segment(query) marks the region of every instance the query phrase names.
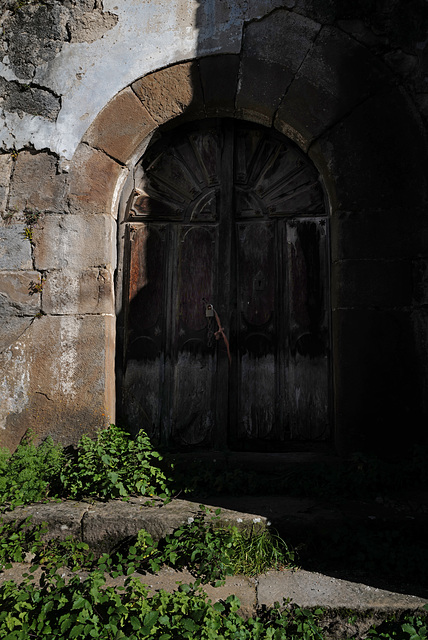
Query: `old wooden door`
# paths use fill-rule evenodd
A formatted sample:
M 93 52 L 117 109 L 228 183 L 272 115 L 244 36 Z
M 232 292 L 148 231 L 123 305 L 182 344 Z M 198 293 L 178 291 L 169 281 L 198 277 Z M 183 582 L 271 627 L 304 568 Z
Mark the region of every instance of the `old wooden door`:
M 248 123 L 231 120 L 206 120 L 165 134 L 151 145 L 136 169 L 134 190 L 127 213 L 127 263 L 123 390 L 124 413 L 133 428 L 143 427 L 156 440 L 172 446 L 226 446 L 275 450 L 291 440 L 321 440 L 329 436 L 329 360 L 328 225 L 323 193 L 315 168 L 295 146 L 273 131 Z M 213 304 L 229 339 L 232 361 L 229 365 L 224 340 L 215 340 L 216 320 L 206 316 L 206 302 Z

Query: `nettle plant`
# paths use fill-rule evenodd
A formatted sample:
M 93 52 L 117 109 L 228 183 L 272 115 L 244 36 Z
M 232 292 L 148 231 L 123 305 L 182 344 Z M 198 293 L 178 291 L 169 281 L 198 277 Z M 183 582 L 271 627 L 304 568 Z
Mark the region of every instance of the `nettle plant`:
M 119 427 L 113 424 L 99 431 L 95 440 L 84 434 L 78 443 L 76 459 L 69 458 L 61 474 L 61 480 L 65 493 L 73 498 L 94 497 L 103 499 L 116 498 L 126 499 L 130 494 L 145 496 L 156 496 L 162 499 L 168 499 L 171 493 L 168 485 L 170 481 L 159 466 L 162 456 L 154 450 L 146 433 L 141 430 L 135 438 Z
M 28 432 L 12 455 L 6 448 L 0 449 L 0 509 L 5 510 L 21 505 L 48 499 L 69 497 L 74 499 L 89 498 L 105 500 L 116 498 L 127 499 L 131 494 L 143 496 L 155 496 L 169 501 L 171 493 L 171 480 L 160 467 L 162 456 L 154 450 L 147 435 L 141 430 L 135 438 L 118 426 L 111 425 L 100 430 L 94 439 L 84 435 L 80 440 L 75 453 L 66 453 L 62 447 L 53 443 L 52 439 L 48 438 L 37 446 L 33 443 L 33 435 Z
M 36 502 L 61 493 L 60 478 L 60 473 L 65 461 L 65 457 L 62 447 L 53 443 L 52 439 L 48 438 L 38 446 L 34 445 L 32 438 L 32 434 L 28 432 L 12 456 L 7 449 L 0 449 L 0 500 L 3 511 L 6 507 L 12 510 L 15 506 Z

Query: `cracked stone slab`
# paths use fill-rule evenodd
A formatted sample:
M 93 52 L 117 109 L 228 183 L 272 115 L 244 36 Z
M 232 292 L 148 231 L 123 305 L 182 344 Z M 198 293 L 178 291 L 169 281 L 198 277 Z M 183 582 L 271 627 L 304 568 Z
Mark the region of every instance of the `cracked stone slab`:
M 400 611 L 416 609 L 428 604 L 428 600 L 415 596 L 391 592 L 361 584 L 335 578 L 325 575 L 302 570 L 293 571 L 289 570 L 282 572 L 270 571 L 263 575 L 259 576 L 258 593 L 258 600 L 259 606 L 272 606 L 276 602 L 282 603 L 284 599 L 288 599 L 302 607 L 326 607 L 334 609 L 346 608 L 358 611 L 365 610 L 391 610 Z
M 34 318 L 29 316 L 25 317 L 14 316 L 0 316 L 0 354 L 9 347 L 23 335 L 29 328 L 33 322 Z M 1 294 L 0 297 L 0 308 L 1 306 Z
M 240 71 L 240 80 L 236 100 L 237 110 L 252 120 L 256 119 L 255 113 L 261 113 L 265 118 L 258 117 L 257 121 L 269 126 L 270 121 L 279 105 L 282 98 L 311 47 L 321 27 L 315 22 L 302 16 L 296 15 L 284 10 L 278 10 L 258 21 L 250 22 L 246 27 L 244 33 L 242 59 Z
M 92 504 L 83 517 L 82 528 L 83 540 L 92 548 L 98 552 L 108 552 L 127 537 L 136 535 L 140 529 L 144 529 L 151 535 L 154 540 L 158 540 L 173 531 L 198 513 L 200 505 L 188 501 L 176 499 L 164 505 L 160 501 L 151 506 L 147 506 L 146 502 L 153 502 L 148 498 L 134 498 L 128 502 L 114 501 Z M 222 510 L 219 524 L 227 525 L 251 526 L 255 523 L 266 524 L 266 518 L 252 514 L 247 514 L 236 511 Z M 213 515 L 216 508 L 212 508 Z
M 73 501 L 55 503 L 33 504 L 26 506 L 18 507 L 11 512 L 7 512 L 1 515 L 3 523 L 14 522 L 23 522 L 26 518 L 31 517 L 31 521 L 33 525 L 47 524 L 47 532 L 43 539 L 47 540 L 54 538 L 59 540 L 63 540 L 70 535 L 77 539 L 81 540 L 81 522 L 84 514 L 88 509 L 88 504 L 83 502 Z

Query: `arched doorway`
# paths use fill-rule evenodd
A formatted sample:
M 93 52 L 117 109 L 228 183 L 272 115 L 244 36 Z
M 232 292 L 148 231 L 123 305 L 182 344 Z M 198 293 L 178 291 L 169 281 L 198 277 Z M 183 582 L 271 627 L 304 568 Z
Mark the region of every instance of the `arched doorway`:
M 180 447 L 230 447 L 245 449 L 274 450 L 288 446 L 289 442 L 324 440 L 330 436 L 330 366 L 328 220 L 324 195 L 317 171 L 307 157 L 287 139 L 273 130 L 236 119 L 201 120 L 156 136 L 135 169 L 135 187 L 128 203 L 125 219 L 122 413 L 132 429 L 144 428 L 157 442 Z M 231 363 L 223 340 L 215 341 L 216 319 L 207 312 L 207 303 L 215 307 L 230 343 Z

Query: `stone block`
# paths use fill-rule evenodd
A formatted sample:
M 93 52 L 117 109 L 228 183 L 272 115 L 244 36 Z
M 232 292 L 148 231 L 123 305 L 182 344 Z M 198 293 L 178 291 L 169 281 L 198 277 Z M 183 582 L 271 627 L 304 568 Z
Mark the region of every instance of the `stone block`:
M 279 105 L 284 94 L 293 78 L 293 74 L 286 68 L 278 64 L 260 60 L 253 57 L 243 59 L 241 66 L 240 80 L 236 100 L 236 109 L 240 116 L 267 126 L 271 126 L 273 117 Z
M 247 0 L 235 0 L 231 2 L 199 2 L 195 5 L 187 5 L 188 16 L 183 23 L 182 27 L 178 26 L 178 28 L 182 34 L 182 40 L 187 41 L 194 36 L 197 54 L 203 56 L 221 52 L 235 54 L 239 52 L 242 30 L 242 24 L 247 7 Z M 190 37 L 189 28 L 184 27 L 185 24 L 192 24 L 194 31 Z M 183 59 L 183 53 L 174 56 Z M 178 18 L 177 26 L 183 20 Z
M 13 160 L 11 154 L 9 153 L 7 154 L 1 154 L 0 157 L 0 213 L 2 213 L 6 210 L 9 187 L 10 177 L 13 164 Z
M 302 16 L 279 9 L 261 20 L 249 23 L 245 29 L 244 35 L 239 87 L 236 99 L 236 108 L 242 116 L 257 119 L 253 114 L 260 113 L 263 117 L 258 121 L 269 125 L 273 116 L 299 67 L 312 44 L 320 28 L 318 24 Z
M 408 232 L 408 221 L 401 211 L 395 210 L 383 211 L 335 212 L 330 221 L 331 229 L 331 252 L 333 261 L 351 259 L 382 259 L 405 258 L 413 255 L 413 241 Z
M 243 45 L 243 61 L 247 58 L 253 58 L 280 65 L 288 69 L 290 73 L 295 74 L 298 70 L 312 45 L 321 27 L 319 24 L 303 16 L 284 10 L 278 10 L 259 20 L 251 22 L 245 27 Z
M 81 314 L 114 313 L 113 280 L 113 273 L 111 268 L 93 268 L 82 271 L 68 270 L 52 271 L 47 274 L 43 289 L 43 311 L 48 314 Z
M 85 316 L 44 316 L 34 319 L 32 323 L 9 348 L 0 353 L 0 387 L 2 391 L 0 398 L 0 445 L 14 449 L 27 429 L 31 427 L 37 439 L 41 440 L 49 435 L 63 445 L 76 444 L 83 433 L 93 434 L 96 430 L 114 420 L 114 346 L 115 320 L 113 316 L 101 315 Z
M 28 316 L 4 315 L 2 309 L 0 312 L 0 353 L 6 349 L 16 341 L 30 326 L 35 318 Z
M 403 216 L 421 207 L 426 200 L 428 172 L 426 151 L 422 142 L 421 127 L 407 98 L 398 88 L 392 88 L 373 96 L 354 109 L 349 116 L 333 127 L 312 146 L 309 155 L 321 170 L 327 181 L 334 181 L 336 201 L 331 202 L 333 209 L 337 208 L 348 211 L 401 209 Z M 413 232 L 410 224 L 408 232 Z
M 4 271 L 0 273 L 0 316 L 23 315 L 27 315 L 34 316 L 40 309 L 40 293 L 34 285 L 40 284 L 40 273 L 36 271 L 10 271 L 8 272 Z
M 278 110 L 276 126 L 285 133 L 290 126 L 300 132 L 308 144 L 323 133 L 369 95 L 375 93 L 382 86 L 387 86 L 389 75 L 385 73 L 385 69 L 366 47 L 359 44 L 352 38 L 332 27 L 324 27 L 318 37 L 314 45 L 307 55 Z
M 207 115 L 216 115 L 220 110 L 222 114 L 227 113 L 233 114 L 235 107 L 235 98 L 238 82 L 239 60 L 239 56 L 235 55 L 222 55 L 220 56 L 211 56 L 200 59 L 199 62 L 200 72 Z
M 140 144 L 152 130 L 156 128 L 156 124 L 135 94 L 130 88 L 126 88 L 113 98 L 108 104 L 98 115 L 85 135 L 83 140 L 93 147 L 105 151 L 108 155 L 125 164 L 133 156 Z
M 262 17 L 276 9 L 285 9 L 283 8 L 291 9 L 295 6 L 296 0 L 247 0 L 246 5 L 246 9 L 245 20 L 253 20 Z
M 314 85 L 305 78 L 296 77 L 292 82 L 276 113 L 274 125 L 281 133 L 290 137 L 306 151 L 313 140 L 326 130 L 327 122 L 336 119 L 336 99 L 321 88 Z
M 90 547 L 98 552 L 109 552 L 119 543 L 130 536 L 135 536 L 140 529 L 145 529 L 152 537 L 156 541 L 171 533 L 194 516 L 200 510 L 197 503 L 176 499 L 167 504 L 160 503 L 153 506 L 144 505 L 148 498 L 131 498 L 129 502 L 112 501 L 108 503 L 96 503 L 89 508 L 82 521 L 82 527 L 83 539 Z M 266 517 L 225 509 L 221 510 L 219 525 L 235 525 L 243 528 L 252 529 L 255 517 L 262 527 L 266 527 Z
M 25 225 L 11 224 L 0 228 L 0 270 L 31 270 L 33 266 L 32 262 L 30 242 L 24 236 Z
M 404 307 L 410 304 L 412 296 L 412 267 L 410 261 L 402 260 L 346 260 L 335 263 L 332 267 L 332 304 L 333 308 L 371 307 L 379 309 L 396 308 Z
M 70 211 L 77 213 L 81 212 L 90 214 L 107 213 L 115 214 L 118 186 L 127 170 L 103 152 L 92 148 L 86 144 L 82 143 L 78 147 L 73 157 L 70 167 L 69 182 L 70 186 L 69 193 Z
M 351 37 L 334 27 L 324 26 L 321 31 L 313 47 L 309 52 L 299 70 L 298 76 L 307 78 L 313 85 L 321 87 L 327 92 L 338 99 L 344 101 L 342 110 L 347 111 L 365 98 L 382 88 L 386 89 L 392 84 L 392 80 L 384 65 L 372 54 L 368 48 L 358 43 Z
M 83 270 L 89 267 L 115 267 L 115 257 L 116 245 L 115 241 L 116 223 L 110 215 L 85 216 L 76 214 L 66 214 L 62 215 L 46 215 L 33 230 L 35 268 L 39 270 L 60 269 Z
M 205 113 L 204 108 L 199 68 L 197 64 L 189 62 L 175 65 L 148 75 L 133 83 L 132 88 L 144 106 L 157 124 L 162 124 L 178 116 L 189 117 L 204 117 Z
M 2 514 L 2 519 L 4 523 L 14 522 L 21 523 L 27 518 L 31 518 L 30 526 L 36 526 L 45 523 L 47 530 L 41 539 L 46 540 L 65 540 L 66 536 L 71 536 L 76 540 L 81 540 L 81 522 L 84 514 L 89 508 L 87 504 L 83 502 L 71 501 L 43 504 L 34 504 L 18 507 L 12 511 Z
M 267 608 L 273 607 L 275 602 L 283 602 L 284 598 L 290 598 L 292 604 L 307 608 L 326 607 L 332 610 L 351 610 L 367 612 L 382 611 L 407 611 L 419 608 L 422 610 L 427 600 L 419 597 L 392 592 L 369 586 L 303 570 L 276 572 L 270 571 L 258 577 L 258 605 Z M 366 633 L 373 621 L 367 624 Z
M 57 174 L 56 157 L 44 152 L 34 153 L 22 150 L 17 156 L 10 189 L 9 207 L 21 211 L 25 209 L 40 211 L 60 212 L 66 210 L 67 206 L 65 199 L 65 175 Z
M 334 21 L 338 10 L 338 6 L 336 0 L 296 0 L 293 4 L 294 10 L 300 14 L 307 15 L 323 24 L 325 23 L 330 24 Z

